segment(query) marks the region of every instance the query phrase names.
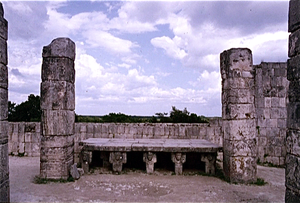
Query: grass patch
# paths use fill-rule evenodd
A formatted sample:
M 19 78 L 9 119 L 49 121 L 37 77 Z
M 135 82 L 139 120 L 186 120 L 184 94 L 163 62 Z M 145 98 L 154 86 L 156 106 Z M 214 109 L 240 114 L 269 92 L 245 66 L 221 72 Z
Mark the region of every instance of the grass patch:
M 34 177 L 33 183 L 38 184 L 46 184 L 51 182 L 58 183 L 63 183 L 74 182 L 74 179 L 71 177 L 70 176 L 67 180 L 60 178 L 62 179 L 50 179 L 42 178 L 38 175 Z
M 261 178 L 257 178 L 257 181 L 252 183 L 251 184 L 259 186 L 263 186 L 267 184 L 267 182 L 265 182 L 265 180 Z

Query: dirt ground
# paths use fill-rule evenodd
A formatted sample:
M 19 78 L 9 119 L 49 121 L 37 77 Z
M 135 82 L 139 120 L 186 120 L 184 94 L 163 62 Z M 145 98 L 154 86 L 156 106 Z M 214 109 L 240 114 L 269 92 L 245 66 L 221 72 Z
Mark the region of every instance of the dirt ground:
M 157 172 L 151 176 L 142 171 L 129 171 L 125 174 L 118 175 L 108 174 L 100 174 L 96 171 L 92 174 L 83 176 L 75 182 L 59 183 L 35 184 L 33 181 L 35 176 L 39 174 L 39 157 L 10 157 L 10 184 L 11 202 L 114 202 L 284 202 L 285 187 L 284 184 L 285 180 L 284 169 L 280 168 L 258 166 L 258 177 L 264 179 L 268 184 L 263 186 L 251 185 L 240 185 L 230 184 L 218 178 L 198 175 L 187 175 L 177 176 L 164 172 Z

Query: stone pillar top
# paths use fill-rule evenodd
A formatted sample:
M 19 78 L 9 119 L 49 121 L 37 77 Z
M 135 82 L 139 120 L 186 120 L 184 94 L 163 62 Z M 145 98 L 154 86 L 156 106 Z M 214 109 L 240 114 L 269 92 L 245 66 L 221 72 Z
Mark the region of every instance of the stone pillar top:
M 0 4 L 0 17 L 2 17 L 3 19 L 4 15 L 4 11 L 1 1 Z
M 229 78 L 244 77 L 252 77 L 254 76 L 248 72 L 253 72 L 252 52 L 250 49 L 246 48 L 231 48 L 231 49 L 223 51 L 220 55 L 220 59 L 221 75 L 223 79 Z
M 55 38 L 48 46 L 44 46 L 43 49 L 42 57 L 46 58 L 49 57 L 54 57 L 69 58 L 73 60 L 75 60 L 75 44 L 71 39 L 67 38 Z

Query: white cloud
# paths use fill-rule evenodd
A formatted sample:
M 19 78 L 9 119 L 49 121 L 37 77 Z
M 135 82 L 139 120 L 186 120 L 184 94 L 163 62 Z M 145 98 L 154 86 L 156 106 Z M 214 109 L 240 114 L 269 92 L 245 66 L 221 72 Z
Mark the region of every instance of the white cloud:
M 162 36 L 164 37 L 158 37 L 151 39 L 151 42 L 153 46 L 164 49 L 165 50 L 167 55 L 170 57 L 177 59 L 183 59 L 187 54 L 184 49 L 180 49 L 176 43 L 177 42 L 181 40 L 178 37 L 174 38 L 173 39 L 173 40 L 166 36 Z

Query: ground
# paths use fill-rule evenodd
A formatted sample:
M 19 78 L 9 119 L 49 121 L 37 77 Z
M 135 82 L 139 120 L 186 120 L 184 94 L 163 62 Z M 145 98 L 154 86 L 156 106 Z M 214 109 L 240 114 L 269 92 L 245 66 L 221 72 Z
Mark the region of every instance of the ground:
M 172 174 L 172 172 L 160 171 L 152 175 L 148 175 L 142 171 L 129 171 L 120 175 L 108 174 L 100 174 L 97 170 L 92 174 L 87 174 L 83 176 L 78 180 L 74 182 L 38 184 L 34 183 L 34 177 L 39 174 L 39 157 L 14 157 L 10 156 L 10 182 L 11 202 L 65 202 L 69 201 L 76 202 L 165 202 L 284 202 L 285 186 L 285 176 L 283 168 L 279 168 L 258 166 L 258 177 L 263 179 L 269 183 L 263 186 L 235 184 L 230 184 L 216 177 L 203 176 L 198 174 L 177 176 Z

